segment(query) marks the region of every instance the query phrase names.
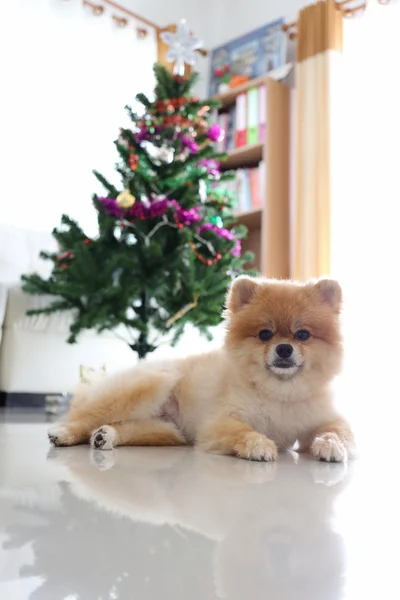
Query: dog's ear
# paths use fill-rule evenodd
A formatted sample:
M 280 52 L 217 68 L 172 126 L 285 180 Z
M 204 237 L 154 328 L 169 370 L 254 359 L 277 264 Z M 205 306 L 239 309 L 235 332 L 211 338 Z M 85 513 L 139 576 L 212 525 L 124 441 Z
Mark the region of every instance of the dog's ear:
M 326 279 L 320 279 L 315 285 L 315 289 L 316 289 L 322 301 L 327 304 L 331 306 L 336 312 L 340 312 L 342 301 L 342 290 L 339 284 L 336 280 Z
M 246 305 L 250 303 L 255 294 L 258 284 L 255 279 L 245 275 L 241 275 L 234 280 L 228 292 L 226 300 L 226 307 L 232 314 L 238 311 Z

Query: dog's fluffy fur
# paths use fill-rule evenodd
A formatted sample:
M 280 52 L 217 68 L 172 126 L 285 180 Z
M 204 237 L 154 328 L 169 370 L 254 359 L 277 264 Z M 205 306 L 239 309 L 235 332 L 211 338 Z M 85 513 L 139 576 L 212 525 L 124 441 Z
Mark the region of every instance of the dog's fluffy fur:
M 342 294 L 338 282 L 325 279 L 304 284 L 294 282 L 260 279 L 241 276 L 234 281 L 228 294 L 225 313 L 227 332 L 224 347 L 220 350 L 168 362 L 144 363 L 133 369 L 81 387 L 77 390 L 65 423 L 50 427 L 49 438 L 56 446 L 72 445 L 90 442 L 92 447 L 107 450 L 119 445 L 175 445 L 194 444 L 207 451 L 255 460 L 276 460 L 278 450 L 290 449 L 297 441 L 300 451 L 308 450 L 318 459 L 329 461 L 344 461 L 354 452 L 353 436 L 348 425 L 333 409 L 330 384 L 341 368 L 342 344 L 339 322 Z M 278 344 L 290 344 L 291 355 L 282 359 L 277 352 Z M 299 331 L 310 333 L 309 339 L 300 339 Z M 259 335 L 261 330 L 268 330 L 267 336 Z

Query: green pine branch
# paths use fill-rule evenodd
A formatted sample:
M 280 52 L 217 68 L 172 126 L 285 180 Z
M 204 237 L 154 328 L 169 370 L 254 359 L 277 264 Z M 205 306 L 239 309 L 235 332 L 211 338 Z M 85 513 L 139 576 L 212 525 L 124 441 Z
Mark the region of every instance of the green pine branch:
M 94 169 L 92 172 L 97 179 L 104 187 L 108 192 L 110 197 L 115 199 L 119 192 L 118 191 L 104 176 Z

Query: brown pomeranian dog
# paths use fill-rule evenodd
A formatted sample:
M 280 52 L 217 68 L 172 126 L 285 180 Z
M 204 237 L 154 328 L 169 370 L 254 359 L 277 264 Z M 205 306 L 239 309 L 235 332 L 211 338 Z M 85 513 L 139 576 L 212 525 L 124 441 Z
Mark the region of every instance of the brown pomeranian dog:
M 353 436 L 348 425 L 334 410 L 330 385 L 342 365 L 342 343 L 339 322 L 342 299 L 341 288 L 336 281 L 325 279 L 305 284 L 240 276 L 233 283 L 228 293 L 225 314 L 227 332 L 223 349 L 199 355 L 170 361 L 144 363 L 126 372 L 113 375 L 77 389 L 65 423 L 50 427 L 49 440 L 59 447 L 91 442 L 93 448 L 108 450 L 119 445 L 178 445 L 193 444 L 209 452 L 231 455 L 252 460 L 276 460 L 278 451 L 293 447 L 296 442 L 300 451 L 309 451 L 318 459 L 328 461 L 343 461 L 354 454 Z

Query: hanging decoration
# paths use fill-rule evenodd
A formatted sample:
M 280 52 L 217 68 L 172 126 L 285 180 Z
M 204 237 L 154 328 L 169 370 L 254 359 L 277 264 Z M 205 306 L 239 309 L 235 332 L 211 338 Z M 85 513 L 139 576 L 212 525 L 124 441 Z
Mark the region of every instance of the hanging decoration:
M 235 239 L 235 236 L 233 232 L 223 227 L 218 226 L 212 222 L 199 226 L 196 230 L 197 234 L 201 235 L 200 234 L 206 231 L 211 231 L 220 237 L 226 239 L 230 241 L 235 241 L 234 247 L 232 249 L 230 253 L 233 256 L 241 256 L 241 243 L 239 239 Z
M 161 147 L 156 146 L 147 142 L 146 145 L 146 149 L 150 157 L 156 165 L 169 164 L 173 162 L 174 158 L 174 148 L 166 145 L 162 145 Z
M 104 207 L 105 211 L 110 215 L 129 221 L 152 219 L 163 216 L 169 208 L 173 210 L 175 222 L 183 226 L 189 226 L 200 221 L 201 219 L 198 206 L 190 209 L 185 209 L 175 200 L 170 200 L 164 196 L 154 196 L 145 201 L 141 200 L 126 208 L 119 205 L 118 200 L 119 195 L 116 199 L 105 197 L 99 197 L 98 200 Z
M 196 102 L 198 99 L 193 98 L 189 97 L 181 97 L 179 98 L 174 98 L 162 100 L 157 101 L 155 107 L 158 112 L 166 111 L 168 112 L 172 112 L 176 109 L 182 108 L 187 104 L 192 102 Z M 172 111 L 171 109 L 172 106 Z
M 131 193 L 129 189 L 126 189 L 126 190 L 120 193 L 117 197 L 116 202 L 119 207 L 123 209 L 129 208 L 133 206 L 134 205 L 136 200 L 135 198 Z
M 220 128 L 218 124 L 214 123 L 208 130 L 206 135 L 211 141 L 215 142 L 219 142 L 223 140 L 225 136 L 225 131 Z
M 139 143 L 152 139 L 154 135 L 160 134 L 165 132 L 165 128 L 172 126 L 176 129 L 179 127 L 181 128 L 186 128 L 190 130 L 196 126 L 201 134 L 206 134 L 213 142 L 212 136 L 217 136 L 217 141 L 223 138 L 224 132 L 221 132 L 220 128 L 210 128 L 211 132 L 207 131 L 207 122 L 205 119 L 198 117 L 193 118 L 182 114 L 166 114 L 159 117 L 151 117 L 138 121 L 139 131 L 135 133 L 135 140 Z
M 203 205 L 207 200 L 207 195 L 208 193 L 207 186 L 206 182 L 202 179 L 200 179 L 199 182 L 199 195 L 200 201 Z
M 74 258 L 74 253 L 69 251 L 67 251 L 57 256 L 56 260 L 57 264 L 61 270 L 64 270 L 70 267 L 68 263 Z
M 223 222 L 222 218 L 218 215 L 214 216 L 210 219 L 210 222 L 220 228 L 223 228 Z
M 199 148 L 197 143 L 191 138 L 187 136 L 182 134 L 178 134 L 178 138 L 179 138 L 182 144 L 182 147 L 187 149 L 188 150 L 190 154 L 195 154 L 198 152 Z
M 215 159 L 206 158 L 199 161 L 198 166 L 207 168 L 207 173 L 213 177 L 218 178 L 220 177 L 220 162 L 215 160 Z
M 213 232 L 220 237 L 224 238 L 228 240 L 233 240 L 235 237 L 233 233 L 229 230 L 225 228 L 222 228 L 212 223 L 206 223 L 197 228 L 197 233 L 200 234 L 204 232 L 205 231 L 211 231 Z
M 198 110 L 197 115 L 200 117 L 202 117 L 210 111 L 210 106 L 206 105 L 205 105 Z
M 203 47 L 203 42 L 198 38 L 192 35 L 189 30 L 187 25 L 186 20 L 182 19 L 177 26 L 176 32 L 174 33 L 166 31 L 161 34 L 161 38 L 169 47 L 166 57 L 168 62 L 174 62 L 173 73 L 179 76 L 183 76 L 185 71 L 185 64 L 192 66 L 194 66 L 196 62 L 196 56 L 195 51 Z
M 212 259 L 204 257 L 197 249 L 195 244 L 193 243 L 189 243 L 190 247 L 194 253 L 197 258 L 204 264 L 208 266 L 211 266 L 215 264 L 222 258 L 222 254 L 218 251 Z
M 139 157 L 137 154 L 131 153 L 129 156 L 129 163 L 131 170 L 136 170 L 138 166 L 139 161 Z

